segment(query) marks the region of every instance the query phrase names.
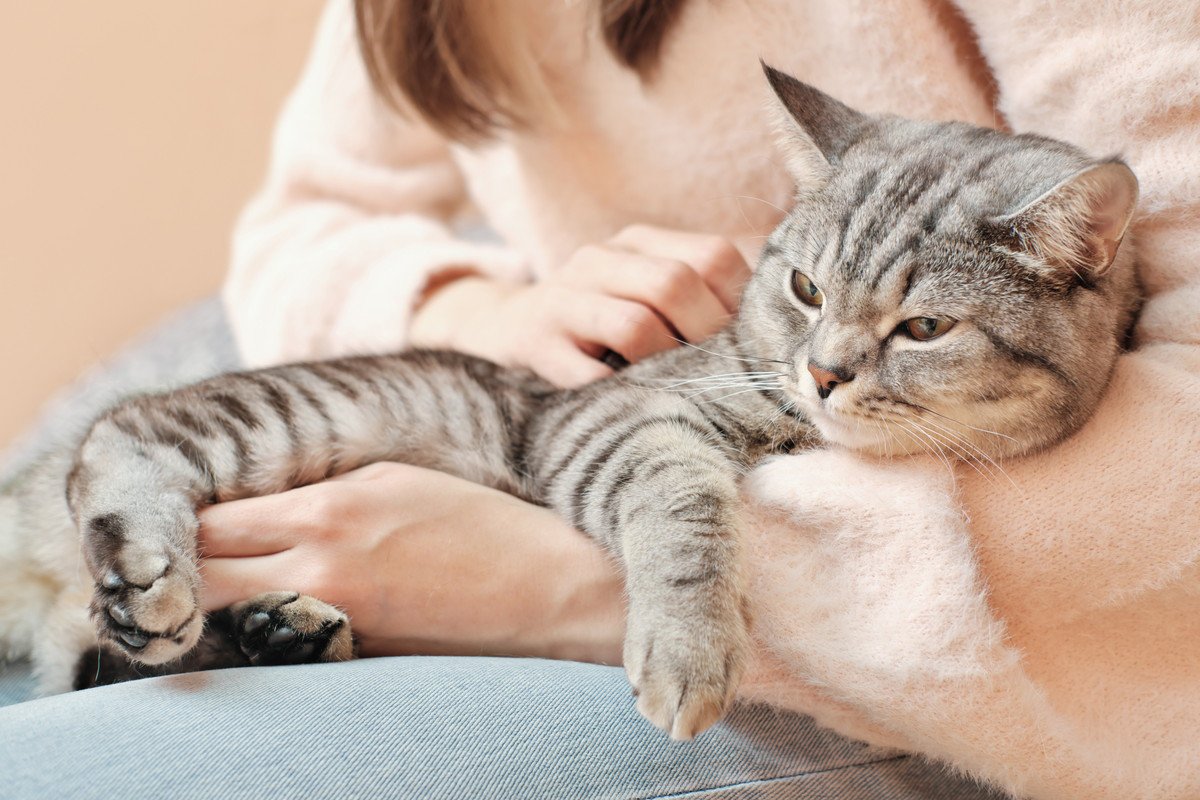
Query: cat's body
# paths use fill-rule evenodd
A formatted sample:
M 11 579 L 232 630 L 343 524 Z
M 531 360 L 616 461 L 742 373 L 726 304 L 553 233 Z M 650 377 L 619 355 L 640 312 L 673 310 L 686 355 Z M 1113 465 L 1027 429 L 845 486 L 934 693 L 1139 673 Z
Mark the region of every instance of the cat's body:
M 1135 292 L 1129 247 L 1118 249 L 1137 196 L 1131 172 L 1117 161 L 1096 162 L 1064 143 L 952 125 L 864 117 L 780 73 L 768 73 L 784 107 L 799 190 L 796 208 L 770 238 L 734 325 L 705 344 L 673 350 L 578 390 L 558 391 L 531 375 L 458 354 L 421 352 L 287 366 L 217 378 L 170 394 L 132 399 L 99 419 L 74 458 L 26 481 L 23 503 L 0 498 L 0 538 L 7 513 L 23 563 L 40 563 L 41 583 L 28 580 L 27 608 L 42 603 L 23 636 L 51 690 L 129 677 L 117 652 L 161 670 L 350 657 L 352 649 L 344 616 L 312 599 L 281 595 L 255 599 L 218 616 L 207 632 L 197 605 L 196 508 L 204 503 L 279 491 L 373 462 L 395 460 L 435 468 L 550 506 L 606 547 L 625 568 L 629 599 L 625 663 L 644 715 L 679 738 L 693 735 L 719 717 L 735 691 L 747 643 L 748 617 L 738 571 L 738 475 L 766 455 L 830 442 L 881 454 L 932 450 L 975 460 L 1023 453 L 1061 440 L 1084 422 L 1100 396 L 1131 317 Z M 77 546 L 78 529 L 89 576 L 63 574 Z M 99 642 L 103 649 L 79 669 L 80 656 Z M 0 625 L 11 623 L 0 597 Z

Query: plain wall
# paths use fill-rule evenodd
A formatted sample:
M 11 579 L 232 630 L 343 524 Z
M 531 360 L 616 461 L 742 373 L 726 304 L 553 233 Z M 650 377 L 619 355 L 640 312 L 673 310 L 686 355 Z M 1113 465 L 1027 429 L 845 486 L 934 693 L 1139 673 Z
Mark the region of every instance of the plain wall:
M 216 291 L 227 265 L 229 236 L 235 216 L 264 175 L 272 123 L 304 60 L 321 3 L 315 0 L 64 0 L 55 3 L 11 2 L 0 4 L 0 449 L 31 419 L 44 399 L 88 365 L 176 307 Z

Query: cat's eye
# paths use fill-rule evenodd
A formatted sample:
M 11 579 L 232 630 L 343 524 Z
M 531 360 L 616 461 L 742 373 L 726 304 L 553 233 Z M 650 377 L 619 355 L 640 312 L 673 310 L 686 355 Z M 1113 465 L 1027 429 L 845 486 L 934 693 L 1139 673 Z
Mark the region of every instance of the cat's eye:
M 948 318 L 940 317 L 919 317 L 906 320 L 900 326 L 910 337 L 919 341 L 927 341 L 938 337 L 944 334 L 954 327 L 956 321 Z
M 803 302 L 809 306 L 818 307 L 822 306 L 824 300 L 823 293 L 808 276 L 798 271 L 793 271 L 792 284 L 793 290 L 796 296 Z

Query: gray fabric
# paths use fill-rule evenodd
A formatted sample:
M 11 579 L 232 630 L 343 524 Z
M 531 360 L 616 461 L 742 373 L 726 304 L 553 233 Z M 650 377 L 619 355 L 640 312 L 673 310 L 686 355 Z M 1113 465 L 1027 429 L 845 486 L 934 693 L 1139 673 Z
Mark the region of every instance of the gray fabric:
M 7 663 L 0 662 L 0 707 L 22 702 L 33 697 L 34 684 L 28 663 L 24 661 Z
M 817 728 L 810 719 L 762 707 L 744 707 L 693 743 L 674 743 L 637 716 L 622 670 L 574 663 L 510 659 L 409 657 L 299 667 L 239 669 L 139 681 L 0 708 L 0 772 L 4 797 L 141 798 L 522 798 L 704 798 L 902 800 L 921 798 L 972 800 L 998 797 L 916 759 L 866 747 Z
M 31 430 L 14 442 L 0 458 L 0 487 L 43 453 L 72 443 L 82 435 L 88 423 L 101 412 L 123 397 L 135 392 L 157 390 L 194 381 L 237 367 L 238 358 L 221 304 L 215 297 L 178 312 L 140 337 L 116 355 L 88 370 L 76 382 L 53 397 Z

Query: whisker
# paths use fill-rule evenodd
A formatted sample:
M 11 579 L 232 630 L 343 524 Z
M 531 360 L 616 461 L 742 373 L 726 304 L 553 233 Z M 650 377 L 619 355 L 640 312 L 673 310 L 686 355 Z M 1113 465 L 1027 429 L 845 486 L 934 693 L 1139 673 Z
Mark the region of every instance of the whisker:
M 939 432 L 945 437 L 955 442 L 965 451 L 970 453 L 972 457 L 982 460 L 986 460 L 993 466 L 999 469 L 999 465 L 994 462 L 985 451 L 965 437 L 961 432 L 955 431 L 947 426 L 932 419 L 921 419 L 922 425 L 927 427 L 932 426 L 932 430 Z
M 681 391 L 702 391 L 712 388 L 732 387 L 733 386 L 759 384 L 781 385 L 777 377 L 763 377 L 746 380 L 729 380 L 715 383 L 694 385 L 671 388 L 665 388 L 662 390 Z
M 658 387 L 668 389 L 689 384 L 714 381 L 738 379 L 782 376 L 782 373 L 771 371 L 748 372 L 738 372 L 680 380 L 674 382 L 664 387 Z M 660 379 L 663 380 L 672 380 L 670 379 Z
M 971 467 L 982 477 L 990 482 L 995 481 L 995 475 L 991 468 L 981 463 L 978 458 L 973 458 L 970 452 L 954 444 L 953 440 L 930 429 L 917 420 L 909 419 L 908 422 L 921 429 L 928 436 L 944 443 L 955 454 L 956 458 Z
M 793 400 L 787 400 L 787 402 L 779 406 L 775 412 L 764 427 L 771 427 L 785 415 L 792 411 L 796 408 L 796 402 Z
M 922 436 L 931 445 L 932 449 L 925 448 L 928 452 L 935 453 L 939 459 L 950 473 L 953 474 L 953 467 L 949 459 L 946 455 L 941 443 L 932 437 L 925 431 L 919 427 L 911 424 L 912 420 L 901 420 L 909 425 L 909 429 L 913 434 Z M 911 437 L 916 441 L 915 435 Z
M 776 359 L 760 358 L 747 358 L 720 353 L 704 348 L 686 341 L 677 337 L 670 337 L 680 345 L 689 347 L 715 356 L 732 360 L 750 363 L 775 363 L 784 364 L 790 366 L 790 362 Z
M 906 427 L 901 427 L 896 429 L 898 433 L 901 433 L 917 445 L 920 452 L 936 457 L 945 465 L 948 470 L 952 472 L 952 468 L 941 449 L 931 440 L 920 438 L 911 430 Z
M 690 399 L 717 390 L 740 389 L 760 391 L 776 389 L 782 388 L 778 383 L 764 383 L 760 384 L 748 383 L 740 383 L 710 387 L 692 391 L 688 394 L 684 395 L 685 399 Z
M 878 418 L 872 419 L 880 433 L 881 442 L 887 446 L 887 455 L 893 458 L 896 454 L 895 450 L 899 448 L 899 443 L 896 438 L 895 433 L 884 422 Z
M 733 195 L 732 198 L 736 200 L 750 200 L 758 202 L 768 206 L 780 212 L 786 216 L 789 212 L 773 203 L 762 198 L 746 195 Z
M 1014 442 L 1018 442 L 1015 438 L 998 432 L 973 426 L 969 424 L 956 419 L 919 404 L 903 401 L 897 401 L 903 404 L 927 413 L 932 414 L 953 423 L 978 432 L 992 435 L 1007 439 Z
M 974 453 L 976 458 L 985 461 L 1008 480 L 1014 487 L 1019 488 L 1016 482 L 1008 474 L 999 463 L 998 463 L 980 447 L 961 434 L 934 420 L 924 420 L 924 422 L 943 432 L 946 436 L 958 442 L 964 450 Z
M 715 403 L 720 402 L 741 394 L 754 391 L 760 391 L 762 387 L 751 387 L 725 395 L 721 397 L 702 400 L 701 403 Z

